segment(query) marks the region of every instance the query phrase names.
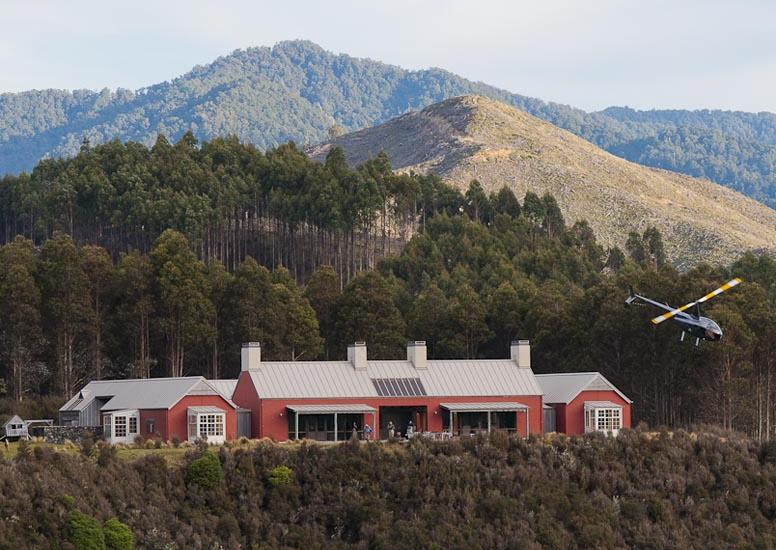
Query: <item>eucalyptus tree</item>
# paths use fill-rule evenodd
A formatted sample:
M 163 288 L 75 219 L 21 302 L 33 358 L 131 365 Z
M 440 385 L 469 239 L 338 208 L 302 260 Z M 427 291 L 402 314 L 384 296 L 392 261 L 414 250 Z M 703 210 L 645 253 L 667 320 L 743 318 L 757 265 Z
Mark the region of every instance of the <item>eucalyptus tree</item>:
M 171 229 L 165 231 L 157 240 L 151 253 L 151 261 L 153 268 L 155 281 L 155 297 L 157 304 L 157 319 L 160 329 L 165 335 L 167 362 L 169 376 L 182 376 L 186 373 L 185 353 L 196 344 L 209 344 L 214 337 L 213 330 L 209 322 L 213 315 L 214 306 L 209 296 L 208 282 L 205 273 L 205 267 L 192 252 L 185 237 L 180 233 Z
M 58 389 L 65 395 L 70 396 L 77 385 L 87 377 L 85 365 L 79 352 L 82 348 L 76 344 L 85 337 L 88 327 L 90 310 L 89 291 L 89 281 L 83 270 L 75 244 L 70 236 L 62 233 L 55 233 L 53 237 L 45 242 L 41 250 L 37 276 L 43 299 L 44 327 L 55 343 L 53 352 L 58 378 Z

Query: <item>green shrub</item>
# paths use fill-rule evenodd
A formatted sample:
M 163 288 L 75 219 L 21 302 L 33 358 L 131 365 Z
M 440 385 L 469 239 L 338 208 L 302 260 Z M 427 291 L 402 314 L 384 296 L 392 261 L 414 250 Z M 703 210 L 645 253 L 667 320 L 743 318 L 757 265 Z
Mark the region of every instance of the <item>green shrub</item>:
M 268 476 L 269 484 L 274 487 L 284 485 L 288 485 L 294 482 L 294 473 L 289 467 L 282 465 L 271 469 Z
M 186 473 L 186 483 L 190 485 L 194 484 L 206 489 L 210 489 L 214 488 L 220 484 L 223 478 L 223 472 L 219 459 L 211 452 L 207 450 L 201 457 L 196 459 L 189 464 Z
M 111 518 L 105 522 L 103 528 L 105 543 L 107 550 L 132 550 L 135 545 L 134 535 L 128 526 L 120 521 L 116 518 Z
M 76 550 L 106 550 L 105 540 L 102 528 L 96 519 L 77 510 L 75 510 L 69 513 L 68 527 L 68 539 L 74 546 Z

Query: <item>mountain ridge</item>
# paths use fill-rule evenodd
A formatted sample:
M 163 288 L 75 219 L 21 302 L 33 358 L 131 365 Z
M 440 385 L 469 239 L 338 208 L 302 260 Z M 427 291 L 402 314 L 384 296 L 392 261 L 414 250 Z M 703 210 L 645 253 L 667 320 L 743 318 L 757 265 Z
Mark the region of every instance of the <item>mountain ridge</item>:
M 539 194 L 548 192 L 554 195 L 568 221 L 588 220 L 602 245 L 623 247 L 629 231 L 643 232 L 649 224 L 658 227 L 664 235 L 668 258 L 681 269 L 702 262 L 730 262 L 746 249 L 773 250 L 776 242 L 776 212 L 719 184 L 637 164 L 613 155 L 568 132 L 508 105 L 480 96 L 464 96 L 446 100 L 372 128 L 344 135 L 308 150 L 314 159 L 321 160 L 335 146 L 342 147 L 349 162 L 358 164 L 384 150 L 398 171 L 433 172 L 460 189 L 465 189 L 472 179 L 477 179 L 487 191 L 496 191 L 505 184 L 522 197 L 528 189 Z
M 524 96 L 464 78 L 440 68 L 412 71 L 378 61 L 329 52 L 309 41 L 282 41 L 272 47 L 255 47 L 235 51 L 170 80 L 133 91 L 124 89 L 94 91 L 41 90 L 0 95 L 0 174 L 31 169 L 42 156 L 70 156 L 76 153 L 85 137 L 95 144 L 115 139 L 139 141 L 150 146 L 160 132 L 175 141 L 189 129 L 201 140 L 231 134 L 264 149 L 292 140 L 304 145 L 327 140 L 329 128 L 338 125 L 348 132 L 377 124 L 399 115 L 458 95 L 481 94 L 510 104 L 569 131 L 614 154 L 642 164 L 709 178 L 776 207 L 776 114 L 725 111 L 635 110 L 619 106 L 591 113 L 565 105 Z

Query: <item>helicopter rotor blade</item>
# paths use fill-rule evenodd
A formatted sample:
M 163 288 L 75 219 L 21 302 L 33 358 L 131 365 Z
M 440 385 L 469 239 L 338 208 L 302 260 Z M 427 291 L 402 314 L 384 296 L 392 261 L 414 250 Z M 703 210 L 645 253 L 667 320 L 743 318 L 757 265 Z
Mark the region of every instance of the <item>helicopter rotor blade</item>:
M 652 323 L 656 325 L 675 316 L 675 315 L 688 309 L 696 305 L 707 301 L 716 296 L 741 283 L 743 279 L 735 278 L 722 286 L 699 299 L 652 319 Z

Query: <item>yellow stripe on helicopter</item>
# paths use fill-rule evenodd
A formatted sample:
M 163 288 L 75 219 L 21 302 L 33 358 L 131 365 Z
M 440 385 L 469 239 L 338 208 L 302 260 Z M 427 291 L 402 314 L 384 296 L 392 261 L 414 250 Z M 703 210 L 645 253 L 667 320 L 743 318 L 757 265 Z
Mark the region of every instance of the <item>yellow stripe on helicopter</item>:
M 700 303 L 702 303 L 726 291 L 742 282 L 741 278 L 735 278 L 717 289 L 709 293 L 696 301 L 692 302 L 652 319 L 652 323 L 656 325 L 675 316 L 675 315 L 688 309 Z

